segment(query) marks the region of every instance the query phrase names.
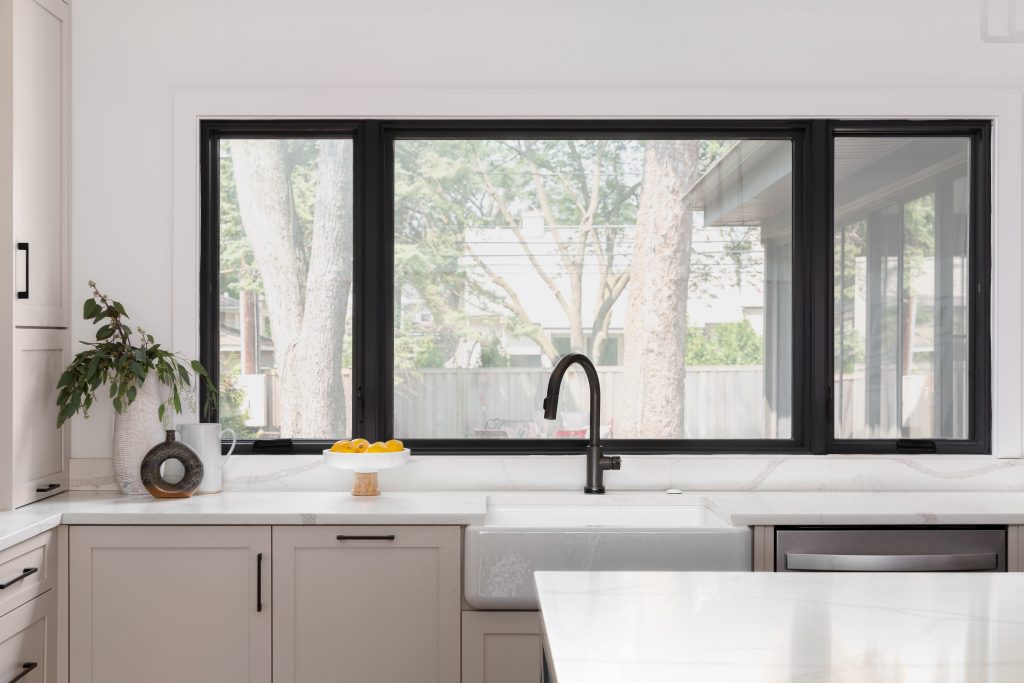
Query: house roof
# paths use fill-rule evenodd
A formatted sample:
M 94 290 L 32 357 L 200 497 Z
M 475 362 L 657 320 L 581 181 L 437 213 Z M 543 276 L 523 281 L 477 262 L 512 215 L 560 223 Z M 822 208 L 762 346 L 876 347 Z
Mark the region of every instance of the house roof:
M 898 198 L 908 197 L 943 178 L 966 176 L 970 144 L 962 137 L 914 137 L 850 136 L 839 138 L 841 146 L 835 155 L 835 179 L 834 202 L 837 221 L 850 221 Z M 792 145 L 789 141 L 769 140 L 742 140 L 721 157 L 687 192 L 684 200 L 692 209 L 703 211 L 705 226 L 762 225 L 767 237 L 791 233 L 792 183 Z

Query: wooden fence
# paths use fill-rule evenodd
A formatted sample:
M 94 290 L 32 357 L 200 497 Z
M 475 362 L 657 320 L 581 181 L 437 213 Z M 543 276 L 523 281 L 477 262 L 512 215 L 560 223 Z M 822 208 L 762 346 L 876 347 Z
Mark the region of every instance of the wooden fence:
M 539 368 L 480 368 L 476 369 L 431 369 L 397 372 L 395 390 L 395 433 L 405 437 L 436 438 L 498 436 L 503 431 L 516 436 L 552 437 L 557 425 L 542 420 L 542 405 L 550 371 Z M 763 372 L 760 366 L 707 366 L 688 369 L 686 376 L 686 429 L 688 438 L 765 438 L 765 400 L 763 394 Z M 585 427 L 588 419 L 589 397 L 585 375 L 581 371 L 571 370 L 565 377 L 558 428 L 569 430 Z M 614 422 L 626 398 L 624 388 L 629 380 L 622 366 L 599 368 L 602 391 L 602 432 L 614 434 Z

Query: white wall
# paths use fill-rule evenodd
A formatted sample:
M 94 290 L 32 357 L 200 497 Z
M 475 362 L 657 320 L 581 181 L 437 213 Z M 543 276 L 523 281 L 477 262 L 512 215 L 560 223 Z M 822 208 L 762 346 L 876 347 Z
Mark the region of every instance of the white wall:
M 968 0 L 557 0 L 73 0 L 72 300 L 85 299 L 88 278 L 124 302 L 136 323 L 185 352 L 194 352 L 193 283 L 171 281 L 184 264 L 172 265 L 172 253 L 184 253 L 172 240 L 173 226 L 194 226 L 188 187 L 174 186 L 175 170 L 190 178 L 193 141 L 175 139 L 175 127 L 201 103 L 217 103 L 215 113 L 377 116 L 496 116 L 891 115 L 994 115 L 1014 123 L 1014 130 L 997 131 L 997 158 L 1016 185 L 998 191 L 999 212 L 1016 221 L 996 226 L 1011 263 L 1019 263 L 1021 94 L 1024 89 L 1024 43 L 983 41 L 983 3 Z M 1020 275 L 996 268 L 1016 290 L 1001 297 L 995 323 L 1013 336 L 1016 358 L 1001 354 L 998 372 L 1013 378 L 1006 395 L 1020 405 Z M 111 410 L 99 408 L 88 423 L 73 423 L 74 458 L 106 458 L 110 451 Z M 107 463 L 79 463 L 80 477 L 101 476 Z M 74 323 L 73 338 L 90 338 L 89 325 Z M 989 18 L 989 26 L 1009 30 L 1001 15 Z

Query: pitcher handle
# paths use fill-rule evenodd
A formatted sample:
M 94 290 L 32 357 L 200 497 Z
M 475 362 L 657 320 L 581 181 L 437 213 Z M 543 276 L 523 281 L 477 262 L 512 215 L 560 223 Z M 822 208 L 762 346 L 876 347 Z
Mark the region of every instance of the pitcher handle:
M 223 457 L 230 457 L 233 453 L 235 449 L 237 442 L 237 437 L 235 433 L 232 429 L 228 428 L 224 428 L 221 432 L 221 436 L 223 439 L 224 434 L 227 433 L 231 434 L 232 443 L 227 454 Z

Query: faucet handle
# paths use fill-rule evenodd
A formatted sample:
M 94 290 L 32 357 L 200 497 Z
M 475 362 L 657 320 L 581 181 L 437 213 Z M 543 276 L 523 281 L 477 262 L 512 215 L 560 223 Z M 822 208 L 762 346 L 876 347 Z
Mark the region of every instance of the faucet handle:
M 618 456 L 602 456 L 600 464 L 602 470 L 621 470 L 621 458 Z

